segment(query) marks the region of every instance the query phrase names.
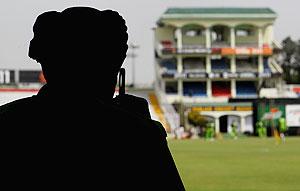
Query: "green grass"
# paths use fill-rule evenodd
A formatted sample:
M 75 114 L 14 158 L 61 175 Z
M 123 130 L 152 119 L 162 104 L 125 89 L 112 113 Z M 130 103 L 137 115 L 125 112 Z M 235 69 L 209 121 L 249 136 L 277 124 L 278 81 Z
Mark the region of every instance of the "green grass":
M 300 138 L 296 138 L 288 137 L 285 144 L 276 144 L 275 139 L 271 138 L 262 139 L 256 138 L 241 138 L 236 140 L 226 139 L 218 140 L 211 142 L 203 139 L 183 140 L 168 140 L 169 146 L 187 191 L 278 191 L 300 191 Z

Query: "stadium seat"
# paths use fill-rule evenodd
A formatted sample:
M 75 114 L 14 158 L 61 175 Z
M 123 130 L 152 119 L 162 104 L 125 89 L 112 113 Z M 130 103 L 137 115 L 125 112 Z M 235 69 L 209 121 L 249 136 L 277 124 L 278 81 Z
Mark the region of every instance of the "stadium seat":
M 175 59 L 165 59 L 161 61 L 160 64 L 160 65 L 164 71 L 164 72 L 169 73 L 175 73 L 177 72 L 177 68 L 176 61 Z
M 248 57 L 244 58 L 237 58 L 236 63 L 236 71 L 239 72 L 258 72 L 258 58 L 256 57 Z
M 220 96 L 230 96 L 231 94 L 230 82 L 212 82 L 212 95 L 217 97 Z
M 162 52 L 166 54 L 170 53 L 174 53 L 176 49 L 175 48 L 172 41 L 168 40 L 163 40 L 160 42 L 162 46 Z
M 183 68 L 184 72 L 204 72 L 206 71 L 205 64 L 204 65 L 205 61 L 204 59 L 194 58 L 187 58 L 189 59 L 184 59 L 183 62 Z
M 194 97 L 195 96 L 206 96 L 206 83 L 204 82 L 183 82 L 183 95 L 186 96 Z
M 177 82 L 166 82 L 165 87 L 165 92 L 168 94 L 177 94 L 178 92 L 177 86 Z
M 240 82 L 236 82 L 236 96 L 239 97 L 256 97 L 257 93 L 256 92 L 256 88 L 254 82 L 251 82 L 244 81 Z
M 212 60 L 211 63 L 212 71 L 215 72 L 225 72 L 225 71 L 229 72 L 230 70 L 230 63 L 228 59 L 223 58 L 221 59 Z

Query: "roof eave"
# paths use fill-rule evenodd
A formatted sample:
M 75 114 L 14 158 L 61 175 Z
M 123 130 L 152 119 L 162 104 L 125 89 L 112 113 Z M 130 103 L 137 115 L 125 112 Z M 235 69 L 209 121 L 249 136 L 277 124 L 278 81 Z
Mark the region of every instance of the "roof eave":
M 165 14 L 161 16 L 160 20 L 165 19 L 215 19 L 222 18 L 247 19 L 276 19 L 278 15 L 274 14 Z

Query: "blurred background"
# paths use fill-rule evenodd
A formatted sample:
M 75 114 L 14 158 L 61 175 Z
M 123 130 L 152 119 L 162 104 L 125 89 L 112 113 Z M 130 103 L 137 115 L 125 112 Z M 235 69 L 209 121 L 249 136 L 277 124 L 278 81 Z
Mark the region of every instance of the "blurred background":
M 0 105 L 24 97 L 36 94 L 41 86 L 46 83 L 39 64 L 28 57 L 29 43 L 33 36 L 32 27 L 38 15 L 49 10 L 61 11 L 70 6 L 90 6 L 100 9 L 112 9 L 118 11 L 126 20 L 129 36 L 127 57 L 123 65 L 126 70 L 126 92 L 140 96 L 148 100 L 152 118 L 162 123 L 167 131 L 170 147 L 188 191 L 190 190 L 300 190 L 299 180 L 300 176 L 300 152 L 298 148 L 300 143 L 300 50 L 299 2 L 292 0 L 279 1 L 275 0 L 226 0 L 222 1 L 212 0 L 164 0 L 140 1 L 136 0 L 124 1 L 120 0 L 86 1 L 74 0 L 67 1 L 51 0 L 30 0 L 24 1 L 9 0 L 0 2 Z M 83 65 L 83 72 L 89 72 L 88 65 Z M 80 86 L 77 91 L 84 91 Z

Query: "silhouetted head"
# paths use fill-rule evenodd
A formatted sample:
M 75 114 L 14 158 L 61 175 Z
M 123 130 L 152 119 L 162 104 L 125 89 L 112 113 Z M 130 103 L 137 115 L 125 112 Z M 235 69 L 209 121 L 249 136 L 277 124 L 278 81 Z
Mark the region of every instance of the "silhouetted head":
M 34 38 L 30 41 L 29 56 L 41 64 L 44 74 L 46 80 L 49 85 L 59 87 L 68 86 L 84 88 L 89 88 L 88 91 L 97 92 L 107 98 L 113 96 L 115 86 L 118 72 L 125 58 L 128 47 L 127 42 L 128 38 L 126 22 L 116 11 L 106 10 L 101 11 L 90 7 L 72 7 L 66 9 L 61 12 L 53 11 L 45 12 L 38 16 L 33 26 Z

